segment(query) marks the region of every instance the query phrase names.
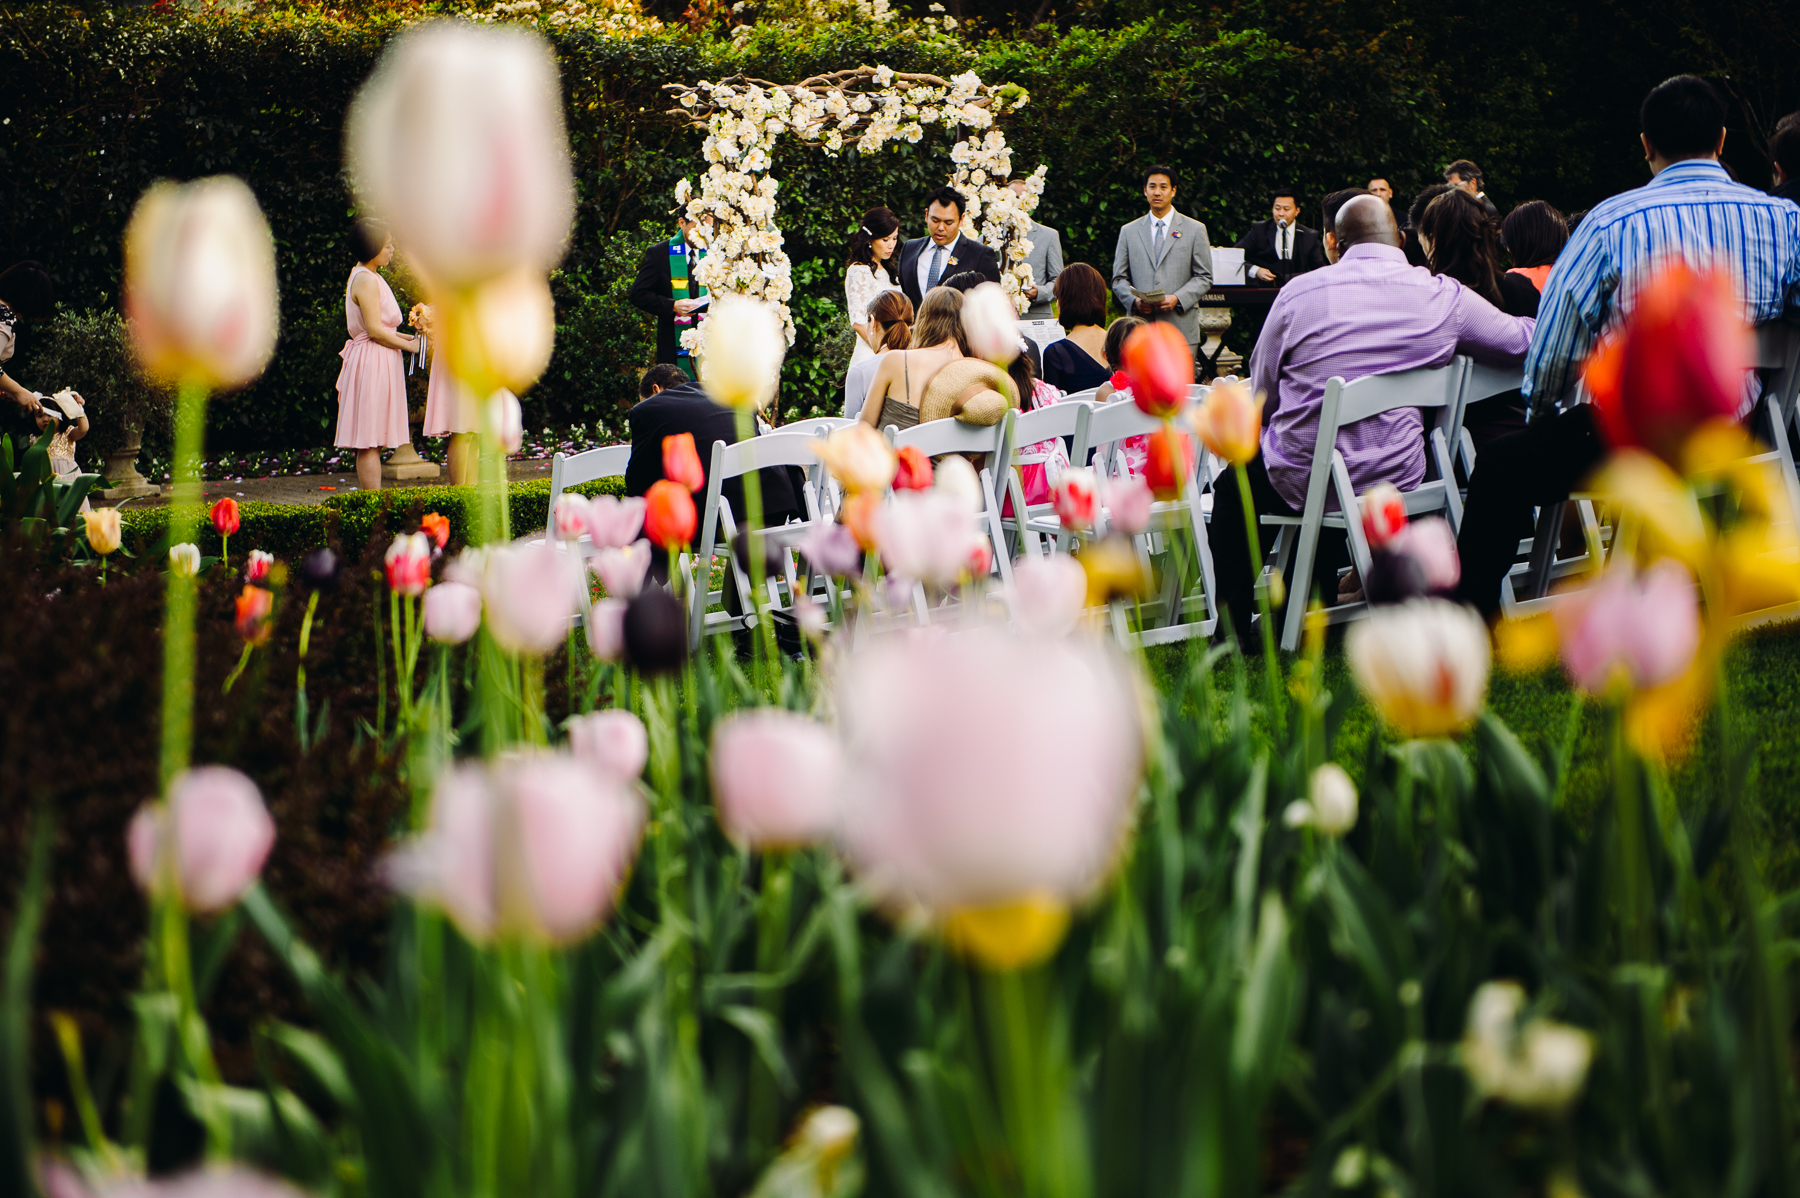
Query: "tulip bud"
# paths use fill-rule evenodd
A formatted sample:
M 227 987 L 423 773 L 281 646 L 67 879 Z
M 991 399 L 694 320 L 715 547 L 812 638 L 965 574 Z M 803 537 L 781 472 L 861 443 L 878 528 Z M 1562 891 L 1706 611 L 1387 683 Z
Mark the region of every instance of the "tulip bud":
M 571 229 L 574 195 L 557 64 L 541 37 L 513 28 L 444 21 L 416 27 L 393 40 L 353 102 L 346 124 L 347 160 L 362 207 L 391 221 L 395 236 L 436 288 L 461 289 L 523 266 L 544 273 L 561 259 Z
M 626 658 L 631 666 L 646 677 L 678 670 L 688 657 L 688 635 L 686 614 L 680 602 L 663 587 L 647 587 L 627 605 L 623 618 L 623 638 Z
M 1140 326 L 1128 336 L 1121 352 L 1121 364 L 1130 381 L 1133 401 L 1148 415 L 1166 419 L 1186 405 L 1189 388 L 1194 382 L 1194 364 L 1191 347 L 1172 323 L 1159 321 Z
M 446 547 L 451 533 L 450 523 L 447 517 L 437 512 L 428 512 L 420 519 L 420 530 L 428 536 L 437 549 L 441 550 Z
M 132 875 L 141 887 L 155 896 L 170 888 L 186 909 L 197 914 L 212 914 L 233 905 L 256 880 L 275 841 L 275 827 L 255 785 L 239 771 L 219 766 L 205 766 L 187 770 L 172 781 L 166 802 L 145 804 L 133 819 L 127 836 Z
M 1149 486 L 1142 480 L 1127 476 L 1108 479 L 1106 486 L 1106 502 L 1111 526 L 1127 536 L 1135 536 L 1145 531 L 1148 527 L 1155 498 Z
M 511 653 L 542 654 L 553 650 L 567 635 L 578 601 L 578 589 L 585 581 L 573 556 L 551 543 L 542 540 L 517 542 L 491 549 L 482 564 L 481 587 L 489 633 L 501 648 Z
M 237 389 L 259 376 L 274 352 L 279 320 L 274 248 L 269 228 L 248 186 L 234 177 L 218 176 L 183 185 L 160 183 L 147 190 L 135 209 L 125 235 L 124 304 L 136 355 L 148 374 L 165 383 L 191 382 L 209 389 Z
M 443 582 L 427 591 L 423 603 L 423 622 L 426 635 L 435 641 L 447 644 L 463 643 L 473 636 L 479 627 L 482 614 L 482 600 L 480 592 L 473 586 L 456 582 Z
M 715 296 L 700 333 L 698 373 L 708 395 L 716 403 L 732 409 L 763 409 L 775 395 L 787 342 L 785 326 L 773 307 L 750 297 L 728 293 Z
M 1148 436 L 1144 480 L 1156 499 L 1167 502 L 1179 499 L 1187 480 L 1193 475 L 1195 464 L 1194 446 L 1188 436 L 1166 425 L 1152 431 Z
M 262 585 L 268 581 L 275 559 L 273 555 L 261 550 L 253 550 L 249 556 L 245 572 L 246 582 Z
M 1312 826 L 1325 835 L 1336 838 L 1347 834 L 1356 824 L 1358 809 L 1358 796 L 1353 782 L 1345 770 L 1334 763 L 1327 763 L 1314 770 L 1308 783 L 1308 799 L 1290 804 L 1284 815 L 1284 822 L 1291 826 Z
M 643 525 L 645 535 L 655 544 L 668 552 L 690 544 L 697 528 L 698 516 L 690 491 L 677 482 L 663 479 L 652 484 L 646 492 Z
M 552 515 L 552 525 L 558 539 L 567 541 L 576 540 L 587 531 L 589 522 L 588 513 L 589 501 L 585 496 L 571 492 L 565 492 L 558 496 Z
M 1360 497 L 1362 523 L 1366 540 L 1371 548 L 1383 548 L 1406 525 L 1408 517 L 1403 496 L 1399 490 L 1390 483 L 1377 483 Z
M 640 777 L 648 758 L 647 732 L 641 720 L 629 710 L 611 710 L 572 716 L 567 723 L 570 750 L 573 755 L 608 778 L 623 782 L 632 782 Z
M 933 471 L 929 456 L 916 446 L 908 445 L 896 450 L 897 468 L 892 484 L 895 490 L 925 490 L 933 485 Z
M 122 543 L 121 515 L 116 507 L 104 507 L 82 513 L 89 548 L 98 555 L 106 556 L 118 550 Z
M 842 509 L 843 525 L 850 530 L 859 547 L 865 552 L 875 552 L 878 548 L 877 519 L 883 507 L 882 496 L 876 491 L 853 492 L 846 500 Z
M 1261 417 L 1264 399 L 1259 395 L 1252 398 L 1249 386 L 1240 382 L 1217 382 L 1210 388 L 1204 401 L 1193 410 L 1192 419 L 1196 432 L 1207 449 L 1232 465 L 1248 465 L 1260 451 Z
M 706 486 L 706 476 L 696 448 L 692 432 L 663 437 L 662 456 L 664 477 L 685 487 L 689 492 L 697 492 Z
M 651 561 L 652 547 L 648 541 L 641 540 L 626 548 L 610 548 L 601 550 L 594 560 L 595 570 L 607 595 L 612 598 L 628 600 L 636 596 L 641 589 Z
M 1054 554 L 1020 561 L 1014 565 L 1014 595 L 1012 613 L 1019 626 L 1027 631 L 1052 636 L 1067 635 L 1075 630 L 1087 598 L 1087 574 L 1078 561 L 1066 554 Z
M 830 472 L 851 493 L 885 490 L 895 479 L 901 460 L 880 432 L 859 421 L 833 432 L 827 439 L 811 441 L 810 445 Z
M 597 549 L 626 547 L 636 541 L 642 528 L 645 511 L 645 501 L 642 497 L 626 498 L 605 495 L 590 499 L 588 506 L 588 530 L 591 541 Z
M 1591 694 L 1605 694 L 1616 682 L 1633 690 L 1646 690 L 1674 681 L 1687 671 L 1700 647 L 1701 631 L 1697 589 L 1687 569 L 1674 559 L 1662 558 L 1639 577 L 1628 563 L 1612 566 L 1588 586 L 1565 594 L 1553 612 L 1564 664 L 1576 686 Z
M 198 546 L 192 543 L 182 543 L 171 546 L 169 552 L 171 572 L 177 575 L 191 577 L 196 576 L 199 572 L 201 557 Z
M 484 417 L 489 432 L 496 440 L 505 455 L 509 456 L 518 452 L 522 445 L 523 437 L 523 416 L 521 403 L 516 395 L 509 390 L 502 389 L 495 392 L 484 405 Z
M 210 520 L 215 530 L 222 537 L 228 537 L 235 534 L 239 529 L 241 524 L 239 507 L 233 498 L 225 497 L 218 500 L 210 509 Z
M 759 850 L 800 847 L 826 838 L 834 827 L 838 811 L 838 781 L 843 769 L 843 754 L 834 735 L 816 720 L 773 708 L 729 715 L 715 726 L 712 739 L 711 774 L 719 821 L 729 839 L 741 846 Z
M 1004 368 L 1014 360 L 1020 352 L 1017 307 L 998 284 L 989 282 L 978 285 L 964 294 L 961 314 L 962 324 L 971 354 Z
M 413 597 L 423 594 L 430 585 L 431 551 L 427 537 L 421 533 L 397 535 L 389 547 L 384 558 L 387 583 L 391 590 Z
M 1076 467 L 1063 470 L 1052 488 L 1053 507 L 1065 529 L 1076 530 L 1092 528 L 1095 520 L 1097 503 L 1097 487 L 1094 473 L 1090 468 Z
M 1477 716 L 1485 693 L 1491 660 L 1491 647 L 1486 626 L 1472 610 L 1443 600 L 1422 599 L 1395 606 L 1373 608 L 1369 617 L 1353 626 L 1345 638 L 1346 654 L 1357 682 L 1386 722 L 1405 737 L 1445 737 L 1463 729 Z
M 1387 549 L 1391 553 L 1407 556 L 1417 562 L 1427 592 L 1443 595 L 1454 591 L 1460 580 L 1460 564 L 1455 535 L 1446 521 L 1440 517 L 1430 517 L 1403 526 L 1388 542 Z
M 302 561 L 301 578 L 307 587 L 316 591 L 332 590 L 338 581 L 340 566 L 338 557 L 334 551 L 328 548 L 318 548 L 308 553 Z
M 590 650 L 597 659 L 605 661 L 619 661 L 624 654 L 624 636 L 623 619 L 628 603 L 622 599 L 604 598 L 593 603 L 586 621 L 586 636 Z
M 251 646 L 260 646 L 266 642 L 270 634 L 274 598 L 270 591 L 256 585 L 245 585 L 235 602 L 236 611 L 235 624 L 240 637 Z

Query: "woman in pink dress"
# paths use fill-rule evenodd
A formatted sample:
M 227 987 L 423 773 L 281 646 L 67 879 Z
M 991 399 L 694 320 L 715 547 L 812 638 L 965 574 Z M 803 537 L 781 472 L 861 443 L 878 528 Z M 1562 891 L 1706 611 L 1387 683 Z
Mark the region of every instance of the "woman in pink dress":
M 403 314 L 390 287 L 377 271 L 391 261 L 395 249 L 385 223 L 364 219 L 355 226 L 355 240 L 361 260 L 351 273 L 346 292 L 347 342 L 341 354 L 343 365 L 337 383 L 340 410 L 335 445 L 354 449 L 358 484 L 365 490 L 381 489 L 382 447 L 394 447 L 409 442 L 403 352 L 418 352 L 419 338 L 398 334 Z
M 448 477 L 451 485 L 464 485 L 474 482 L 475 452 L 473 444 L 477 406 L 472 395 L 451 372 L 440 343 L 430 349 L 431 364 L 422 434 L 429 437 L 449 436 L 447 452 Z M 432 311 L 426 304 L 414 306 L 412 323 L 430 336 L 435 336 L 429 326 Z

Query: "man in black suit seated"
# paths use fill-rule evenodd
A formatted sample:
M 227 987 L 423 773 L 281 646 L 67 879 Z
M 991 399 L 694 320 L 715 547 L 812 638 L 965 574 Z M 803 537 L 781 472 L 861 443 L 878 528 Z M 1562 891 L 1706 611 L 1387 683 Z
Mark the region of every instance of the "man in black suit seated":
M 982 243 L 962 235 L 961 229 L 966 203 L 963 195 L 946 185 L 932 195 L 927 212 L 929 236 L 905 242 L 898 255 L 898 283 L 916 309 L 921 305 L 924 293 L 950 277 L 966 271 L 976 272 L 988 281 L 999 283 L 1000 277 L 999 264 L 994 251 Z
M 710 475 L 712 448 L 715 441 L 738 442 L 737 413 L 712 401 L 701 383 L 691 380 L 675 365 L 657 364 L 640 379 L 640 402 L 626 414 L 631 431 L 632 452 L 625 477 L 625 494 L 630 497 L 643 496 L 652 484 L 663 478 L 663 439 L 685 433 L 693 434 L 703 473 Z M 759 471 L 765 526 L 806 517 L 788 469 L 771 467 Z M 721 490 L 740 526 L 745 518 L 742 478 L 726 480 Z M 696 493 L 696 507 L 704 505 L 705 487 Z
M 1236 245 L 1245 251 L 1246 283 L 1283 283 L 1293 276 L 1323 267 L 1328 264 L 1320 236 L 1317 232 L 1298 223 L 1299 207 L 1296 192 L 1282 188 L 1272 194 L 1272 219 L 1256 223 Z

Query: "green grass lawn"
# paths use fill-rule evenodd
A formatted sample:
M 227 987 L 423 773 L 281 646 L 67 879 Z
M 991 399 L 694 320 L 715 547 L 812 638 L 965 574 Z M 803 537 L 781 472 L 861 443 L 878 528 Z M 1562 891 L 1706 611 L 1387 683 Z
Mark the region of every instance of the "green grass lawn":
M 1727 655 L 1725 670 L 1728 710 L 1738 734 L 1754 746 L 1748 800 L 1761 824 L 1759 839 L 1766 881 L 1778 891 L 1800 885 L 1800 622 L 1754 630 L 1739 637 Z M 1585 826 L 1602 801 L 1608 784 L 1605 708 L 1574 693 L 1560 669 L 1554 667 L 1530 676 L 1494 671 L 1487 702 L 1541 761 L 1550 764 L 1560 756 L 1572 721 L 1576 721 L 1575 740 L 1560 800 L 1577 826 Z M 1669 768 L 1669 781 L 1684 812 L 1716 802 L 1725 776 L 1715 711 L 1709 711 L 1690 753 Z M 1391 740 L 1370 705 L 1359 695 L 1344 721 L 1333 749 L 1334 757 L 1359 780 L 1371 735 Z M 1342 650 L 1342 629 L 1332 630 L 1324 663 L 1326 683 L 1333 691 L 1356 688 Z M 1179 645 L 1152 649 L 1149 665 L 1160 683 L 1181 668 L 1189 649 Z

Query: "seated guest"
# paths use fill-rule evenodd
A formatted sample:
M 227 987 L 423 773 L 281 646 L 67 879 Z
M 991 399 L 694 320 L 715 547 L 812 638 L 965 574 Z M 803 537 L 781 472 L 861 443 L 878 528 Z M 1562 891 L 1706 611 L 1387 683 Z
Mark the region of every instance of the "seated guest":
M 1462 159 L 1454 162 L 1445 168 L 1443 176 L 1445 183 L 1464 191 L 1481 203 L 1488 215 L 1497 220 L 1498 210 L 1482 189 L 1484 178 L 1480 168 L 1470 160 Z
M 1399 247 L 1400 234 L 1390 208 L 1374 196 L 1354 196 L 1335 213 L 1332 232 L 1337 265 L 1292 280 L 1276 297 L 1251 364 L 1251 385 L 1266 396 L 1267 419 L 1259 455 L 1247 468 L 1256 514 L 1296 515 L 1304 506 L 1325 385 L 1333 375 L 1348 379 L 1445 365 L 1459 352 L 1501 364 L 1519 363 L 1529 343 L 1532 321 L 1507 316 L 1457 282 L 1409 267 Z M 1418 408 L 1389 411 L 1345 427 L 1336 439 L 1358 494 L 1380 481 L 1407 491 L 1417 487 L 1425 477 L 1423 419 Z M 1254 579 L 1239 488 L 1218 486 L 1210 535 L 1220 602 L 1231 614 L 1235 633 L 1248 644 Z M 1344 555 L 1341 537 L 1335 545 L 1321 545 L 1320 561 L 1328 598 L 1336 591 L 1329 583 Z M 1289 585 L 1289 603 L 1307 603 L 1313 580 L 1296 580 Z M 1256 561 L 1263 559 L 1271 531 L 1261 525 Z
M 736 443 L 739 439 L 736 413 L 712 401 L 701 383 L 689 380 L 679 367 L 664 362 L 651 367 L 639 382 L 640 401 L 627 413 L 632 449 L 625 477 L 625 494 L 632 497 L 645 495 L 651 485 L 663 478 L 663 438 L 691 432 L 704 473 L 710 474 L 714 442 Z M 785 468 L 766 468 L 759 471 L 764 525 L 777 525 L 806 516 L 790 474 Z M 746 512 L 741 478 L 727 480 L 721 490 L 741 526 Z M 696 507 L 704 503 L 705 488 L 696 494 Z
M 1299 223 L 1299 206 L 1296 192 L 1283 188 L 1272 193 L 1272 219 L 1253 224 L 1236 246 L 1243 251 L 1249 282 L 1283 282 L 1292 276 L 1327 266 L 1327 262 L 1319 234 Z
M 1064 338 L 1051 344 L 1042 354 L 1042 381 L 1066 393 L 1086 391 L 1104 384 L 1111 372 L 1104 359 L 1107 285 L 1099 270 L 1086 263 L 1070 263 L 1059 275 L 1054 285 L 1059 321 L 1065 332 Z
M 1587 403 L 1567 406 L 1597 334 L 1612 324 L 1663 259 L 1677 254 L 1691 262 L 1719 265 L 1732 271 L 1744 300 L 1743 318 L 1756 326 L 1800 309 L 1800 207 L 1731 181 L 1717 160 L 1725 139 L 1726 104 L 1710 83 L 1692 75 L 1669 78 L 1650 91 L 1640 109 L 1642 148 L 1653 176 L 1646 185 L 1603 201 L 1584 215 L 1545 283 L 1538 321 L 1525 364 L 1523 394 L 1531 414 L 1531 426 L 1477 455 L 1458 541 L 1463 573 L 1457 594 L 1491 619 L 1499 613 L 1501 582 L 1513 564 L 1520 539 L 1531 534 L 1534 507 L 1560 502 L 1604 460 L 1606 449 Z M 1746 377 L 1746 395 L 1753 395 L 1754 375 Z
M 1321 230 L 1325 251 L 1329 261 L 1335 263 L 1341 254 L 1336 240 L 1335 223 L 1337 213 L 1348 201 L 1359 196 L 1372 194 L 1361 188 L 1347 188 L 1328 194 L 1321 202 L 1321 213 L 1322 219 Z
M 1564 217 L 1556 208 L 1541 199 L 1518 204 L 1506 217 L 1501 225 L 1501 239 L 1513 262 L 1508 274 L 1525 278 L 1540 295 L 1556 260 L 1569 239 L 1569 229 Z M 1535 301 L 1529 314 L 1535 316 L 1537 305 Z
M 969 355 L 961 319 L 962 293 L 943 287 L 935 287 L 926 292 L 911 333 L 911 348 L 892 350 L 881 355 L 858 418 L 878 430 L 890 426 L 902 429 L 919 424 L 921 403 L 932 377 L 942 368 Z
M 1425 210 L 1417 233 L 1431 273 L 1454 279 L 1510 315 L 1535 317 L 1538 304 L 1538 291 L 1523 276 L 1506 274 L 1501 268 L 1499 229 L 1477 200 L 1456 188 L 1436 198 Z
M 868 324 L 876 344 L 875 354 L 851 366 L 846 375 L 844 416 L 853 419 L 859 415 L 870 383 L 879 365 L 880 355 L 894 349 L 905 350 L 911 345 L 911 327 L 914 317 L 913 305 L 902 292 L 891 290 L 877 296 L 868 310 Z
M 1123 346 L 1129 335 L 1148 321 L 1134 316 L 1116 318 L 1108 327 L 1104 348 L 1105 358 L 1113 375 L 1096 389 L 1095 399 L 1097 403 L 1132 402 L 1130 389 L 1117 389 L 1112 381 L 1123 368 Z M 1140 434 L 1125 439 L 1120 446 L 1128 473 L 1142 478 L 1148 453 L 1148 436 Z
M 1769 142 L 1769 152 L 1773 161 L 1774 185 L 1770 194 L 1800 204 L 1800 112 L 1790 113 L 1779 122 Z
M 1070 464 L 1064 437 L 1051 437 L 1042 441 L 1018 447 L 1014 459 L 1019 475 L 1022 494 L 1027 505 L 1036 505 L 1049 502 L 1055 480 Z M 1008 373 L 1019 395 L 1020 411 L 1029 411 L 1056 403 L 1065 397 L 1059 389 L 1034 375 L 1028 360 L 1021 356 L 1010 365 Z M 1002 501 L 1005 515 L 1011 515 L 1011 499 L 1009 493 Z
M 1429 185 L 1416 195 L 1407 209 L 1404 222 L 1405 238 L 1404 248 L 1410 265 L 1428 266 L 1427 257 L 1419 242 L 1418 229 L 1425 211 L 1435 199 L 1453 189 L 1450 184 L 1443 183 Z
M 985 283 L 993 281 L 975 270 L 960 272 L 945 279 L 941 285 L 960 293 L 965 293 Z M 1019 339 L 1019 351 L 1031 359 L 1034 369 L 1041 371 L 1041 352 L 1035 342 L 1021 333 Z

